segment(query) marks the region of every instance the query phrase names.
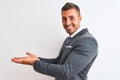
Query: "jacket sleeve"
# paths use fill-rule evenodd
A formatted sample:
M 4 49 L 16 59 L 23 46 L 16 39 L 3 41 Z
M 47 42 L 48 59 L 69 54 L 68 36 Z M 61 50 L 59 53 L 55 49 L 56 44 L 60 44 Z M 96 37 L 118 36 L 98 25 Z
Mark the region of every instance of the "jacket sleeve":
M 44 58 L 38 57 L 40 60 L 41 61 L 53 64 L 56 64 L 58 60 L 58 58 L 52 58 L 50 59 L 46 58 L 48 59 Z
M 85 68 L 93 59 L 97 54 L 97 44 L 96 40 L 93 39 L 95 38 L 87 38 L 80 41 L 80 42 L 78 41 L 76 45 L 72 48 L 74 48 L 71 52 L 69 56 L 67 57 L 66 61 L 62 64 L 53 64 L 41 61 L 35 61 L 33 66 L 34 70 L 40 73 L 41 73 L 55 77 L 60 78 L 62 77 L 63 79 L 70 78 L 77 74 Z

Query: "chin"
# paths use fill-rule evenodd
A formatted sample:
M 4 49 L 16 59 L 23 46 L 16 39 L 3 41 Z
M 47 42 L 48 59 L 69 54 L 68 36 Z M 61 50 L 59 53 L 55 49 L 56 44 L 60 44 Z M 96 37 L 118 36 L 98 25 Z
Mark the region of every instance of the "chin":
M 70 35 L 72 35 L 72 33 L 70 32 L 66 32 Z

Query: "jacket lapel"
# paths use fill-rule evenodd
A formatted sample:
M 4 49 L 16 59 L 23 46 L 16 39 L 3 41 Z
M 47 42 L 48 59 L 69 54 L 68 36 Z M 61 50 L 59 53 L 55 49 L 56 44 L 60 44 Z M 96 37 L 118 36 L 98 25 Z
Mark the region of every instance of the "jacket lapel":
M 68 48 L 72 48 L 72 45 L 70 45 L 72 42 L 74 42 L 77 38 L 86 33 L 86 32 L 88 32 L 88 29 L 86 28 L 86 29 L 84 29 L 74 36 L 67 44 L 63 44 L 63 45 L 60 51 L 60 53 L 59 56 L 61 58 L 59 63 L 61 63 L 64 62 L 65 59 L 66 59 L 66 56 L 68 56 L 70 52 L 68 52 L 67 51 L 65 52 L 66 49 L 68 49 Z M 67 48 L 67 47 L 69 47 Z M 65 52 L 65 53 L 64 53 Z
M 84 29 L 77 34 L 72 38 L 71 39 L 67 44 L 68 45 L 73 42 L 79 37 L 84 34 L 88 32 L 88 31 L 87 27 L 86 29 Z

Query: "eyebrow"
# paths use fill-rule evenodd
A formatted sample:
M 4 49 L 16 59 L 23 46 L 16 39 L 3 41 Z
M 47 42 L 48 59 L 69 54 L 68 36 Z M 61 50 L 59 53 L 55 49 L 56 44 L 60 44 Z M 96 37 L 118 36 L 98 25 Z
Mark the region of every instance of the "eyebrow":
M 71 16 L 67 16 L 70 17 L 76 17 L 73 15 L 69 15 Z M 62 18 L 66 18 L 67 17 L 62 16 Z

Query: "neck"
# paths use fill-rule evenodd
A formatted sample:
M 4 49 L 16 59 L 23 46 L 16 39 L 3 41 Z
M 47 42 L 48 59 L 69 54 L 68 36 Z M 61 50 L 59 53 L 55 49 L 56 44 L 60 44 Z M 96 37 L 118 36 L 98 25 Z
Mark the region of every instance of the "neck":
M 70 35 L 69 33 L 70 38 L 71 37 L 72 37 L 82 30 L 82 28 L 80 26 L 74 33 Z

